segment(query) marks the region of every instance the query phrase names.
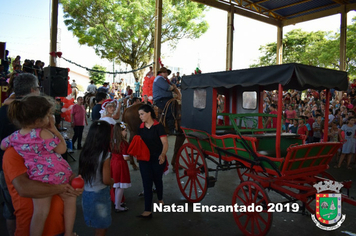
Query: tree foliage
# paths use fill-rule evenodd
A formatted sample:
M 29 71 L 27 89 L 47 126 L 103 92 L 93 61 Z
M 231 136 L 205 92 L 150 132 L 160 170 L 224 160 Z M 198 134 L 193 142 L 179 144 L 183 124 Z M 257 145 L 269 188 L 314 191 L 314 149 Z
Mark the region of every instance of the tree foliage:
M 134 0 L 130 1 L 114 0 L 61 0 L 64 11 L 65 23 L 75 36 L 79 37 L 79 43 L 93 47 L 98 55 L 109 60 L 114 60 L 119 63 L 122 62 L 130 65 L 132 69 L 137 69 L 146 65 L 152 60 L 154 44 L 155 20 L 155 0 Z M 163 13 L 162 26 L 162 44 L 167 42 L 174 47 L 181 38 L 197 38 L 207 31 L 208 26 L 207 22 L 203 20 L 203 12 L 207 6 L 186 0 L 164 0 L 162 9 Z M 135 78 L 143 74 L 134 73 Z
M 300 29 L 296 29 L 285 34 L 282 42 L 283 44 L 283 63 L 298 63 L 335 69 L 340 69 L 339 63 L 340 61 L 340 32 L 327 32 L 323 31 L 311 32 L 305 32 Z M 347 27 L 346 69 L 351 77 L 356 77 L 356 17 L 352 19 L 352 24 Z M 269 43 L 259 48 L 260 52 L 263 54 L 258 60 L 256 64 L 251 65 L 251 67 L 274 65 L 276 64 L 276 60 L 277 44 L 275 43 Z
M 93 71 L 89 71 L 89 75 L 91 80 L 93 80 L 95 85 L 102 85 L 105 81 L 105 73 L 97 72 Z M 97 64 L 92 67 L 93 70 L 106 71 L 106 68 Z

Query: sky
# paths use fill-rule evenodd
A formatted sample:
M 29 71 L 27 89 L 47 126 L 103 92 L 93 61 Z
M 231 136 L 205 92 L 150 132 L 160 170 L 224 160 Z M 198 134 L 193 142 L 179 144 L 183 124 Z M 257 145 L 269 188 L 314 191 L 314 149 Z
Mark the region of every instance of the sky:
M 0 42 L 6 42 L 6 46 L 13 58 L 20 54 L 22 60 L 31 59 L 44 61 L 47 66 L 49 62 L 50 24 L 51 8 L 49 0 L 34 0 L 30 1 L 16 0 L 0 0 L 0 20 L 2 24 L 0 30 Z M 161 59 L 163 64 L 172 69 L 173 73 L 179 70 L 181 74 L 191 74 L 197 66 L 204 72 L 224 71 L 226 63 L 226 36 L 227 12 L 212 8 L 204 14 L 209 26 L 208 31 L 198 39 L 182 39 L 174 50 L 170 49 L 167 45 L 162 45 Z M 260 46 L 276 41 L 277 33 L 277 27 L 244 17 L 235 14 L 234 23 L 233 69 L 247 68 L 261 56 L 259 50 Z M 57 51 L 62 51 L 63 57 L 90 69 L 96 64 L 106 67 L 108 71 L 113 71 L 113 63 L 98 57 L 92 48 L 83 45 L 79 45 L 78 40 L 72 33 L 68 31 L 63 21 L 63 11 L 60 5 L 58 22 L 59 34 Z M 285 27 L 283 31 L 284 34 L 294 29 L 300 28 L 304 31 L 338 31 L 340 26 L 340 14 Z M 60 59 L 58 67 L 67 67 L 76 72 L 87 75 L 87 71 Z M 130 66 L 122 65 L 115 65 L 115 70 L 122 71 L 131 71 Z M 348 13 L 347 22 L 351 24 L 351 19 L 356 16 L 355 10 Z M 133 82 L 131 73 L 127 75 L 118 75 L 129 82 Z M 108 77 L 107 81 L 111 81 L 113 77 Z

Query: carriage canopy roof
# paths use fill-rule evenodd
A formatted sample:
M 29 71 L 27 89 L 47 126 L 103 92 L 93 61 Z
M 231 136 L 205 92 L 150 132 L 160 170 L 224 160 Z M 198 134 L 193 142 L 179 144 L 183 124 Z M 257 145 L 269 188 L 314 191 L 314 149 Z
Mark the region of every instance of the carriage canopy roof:
M 263 90 L 278 90 L 278 85 L 281 84 L 284 90 L 293 89 L 300 90 L 311 89 L 315 89 L 319 90 L 329 88 L 344 91 L 348 89 L 348 81 L 346 72 L 294 63 L 286 64 L 238 70 L 209 73 L 182 77 L 182 90 L 190 89 L 213 87 L 216 88 L 222 87 L 227 88 L 231 88 L 235 86 L 250 87 L 257 85 L 263 86 Z

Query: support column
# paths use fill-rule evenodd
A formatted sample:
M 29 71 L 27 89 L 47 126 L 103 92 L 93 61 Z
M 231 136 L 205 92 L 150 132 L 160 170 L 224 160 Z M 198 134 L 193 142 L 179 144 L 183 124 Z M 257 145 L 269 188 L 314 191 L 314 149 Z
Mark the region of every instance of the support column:
M 281 139 L 282 123 L 282 114 L 283 106 L 282 102 L 283 98 L 283 88 L 281 84 L 279 84 L 278 91 L 278 100 L 277 117 L 277 121 L 276 140 L 276 158 L 280 158 L 281 156 L 281 152 L 280 147 Z
M 347 24 L 347 16 L 346 5 L 343 5 L 343 7 L 341 13 L 341 17 L 340 36 L 340 69 L 341 71 L 345 71 L 346 69 L 346 42 Z
M 226 70 L 230 70 L 232 69 L 233 51 L 233 44 L 234 22 L 234 14 L 233 7 L 231 4 L 231 8 L 230 11 L 226 14 L 228 14 L 227 23 L 227 38 L 226 57 Z
M 57 34 L 58 16 L 58 0 L 52 0 L 52 6 L 51 23 L 50 42 L 50 52 L 56 52 L 57 50 Z M 50 66 L 56 67 L 55 59 L 54 57 L 50 56 L 49 60 L 50 62 Z
M 277 51 L 276 64 L 278 65 L 283 64 L 283 28 L 282 26 L 278 26 L 277 29 Z
M 158 71 L 160 67 L 159 60 L 161 52 L 161 40 L 162 20 L 162 0 L 156 0 L 156 4 L 155 21 L 155 25 L 154 52 L 154 62 L 155 64 L 153 66 L 154 76 L 156 76 Z

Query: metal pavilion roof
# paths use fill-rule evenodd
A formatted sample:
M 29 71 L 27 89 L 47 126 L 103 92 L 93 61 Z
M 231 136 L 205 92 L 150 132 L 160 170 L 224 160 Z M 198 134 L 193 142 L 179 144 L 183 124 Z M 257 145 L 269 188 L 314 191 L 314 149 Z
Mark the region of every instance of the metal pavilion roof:
M 284 26 L 331 15 L 339 13 L 344 10 L 347 12 L 351 10 L 356 10 L 356 0 L 232 0 L 228 1 L 222 0 L 192 0 L 200 3 L 223 10 L 230 11 L 233 9 L 234 12 L 241 15 L 278 26 Z

